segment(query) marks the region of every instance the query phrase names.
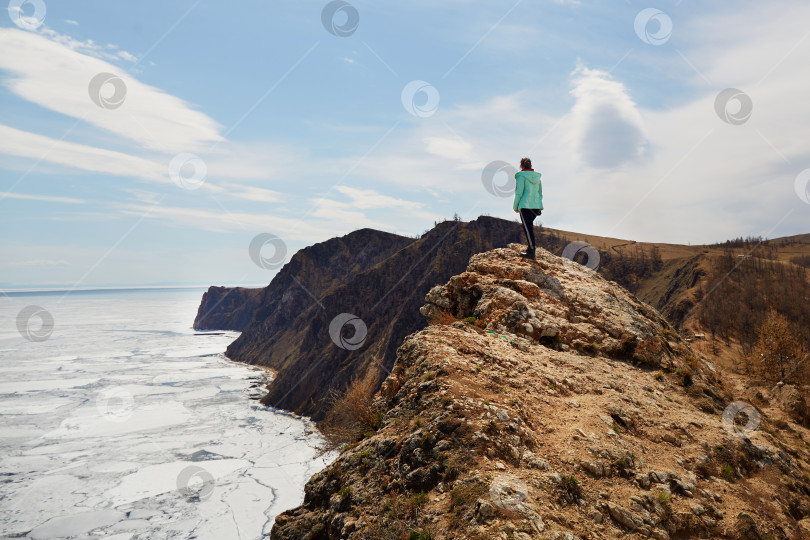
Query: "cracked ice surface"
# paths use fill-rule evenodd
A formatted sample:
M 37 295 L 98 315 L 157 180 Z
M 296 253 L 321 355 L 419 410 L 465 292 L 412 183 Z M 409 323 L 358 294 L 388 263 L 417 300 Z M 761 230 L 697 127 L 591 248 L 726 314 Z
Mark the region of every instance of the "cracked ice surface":
M 309 420 L 262 406 L 252 399 L 265 373 L 227 360 L 221 354 L 238 333 L 198 335 L 190 328 L 202 290 L 106 292 L 102 294 L 23 295 L 0 299 L 0 535 L 40 538 L 100 538 L 129 539 L 196 538 L 204 539 L 259 538 L 269 533 L 275 515 L 301 503 L 304 483 L 332 459 L 318 457 L 319 435 Z M 54 316 L 54 332 L 46 342 L 28 342 L 16 330 L 17 312 L 31 304 L 42 306 Z

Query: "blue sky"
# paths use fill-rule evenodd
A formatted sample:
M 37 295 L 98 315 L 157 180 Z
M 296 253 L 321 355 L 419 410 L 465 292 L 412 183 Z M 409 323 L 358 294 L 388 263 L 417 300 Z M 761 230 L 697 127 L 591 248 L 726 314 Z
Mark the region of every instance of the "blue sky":
M 87 1 L 26 3 L 12 1 L 0 24 L 0 288 L 135 285 L 158 283 L 217 284 L 264 284 L 276 269 L 258 267 L 247 250 L 255 235 L 269 232 L 282 240 L 289 256 L 301 247 L 366 226 L 413 236 L 455 213 L 468 220 L 484 213 L 513 220 L 510 198 L 490 194 L 483 186 L 482 171 L 495 159 L 514 164 L 528 154 L 544 177 L 545 225 L 585 233 L 659 242 L 705 243 L 742 235 L 780 236 L 810 232 L 807 184 L 808 152 L 810 39 L 804 22 L 810 19 L 807 2 L 725 2 L 469 1 L 333 4 L 319 1 L 241 2 L 236 6 L 203 0 L 133 3 Z M 360 22 L 344 36 L 332 35 L 323 24 L 323 11 L 340 6 L 332 20 L 339 30 L 355 12 Z M 716 97 L 726 88 L 739 88 L 738 97 L 718 106 Z M 403 96 L 414 80 L 423 91 Z M 752 113 L 737 110 L 750 98 Z

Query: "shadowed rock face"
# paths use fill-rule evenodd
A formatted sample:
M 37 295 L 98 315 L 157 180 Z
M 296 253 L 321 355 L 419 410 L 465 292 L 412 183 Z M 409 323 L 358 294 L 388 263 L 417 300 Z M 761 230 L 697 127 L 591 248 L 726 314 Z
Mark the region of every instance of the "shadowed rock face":
M 211 286 L 203 296 L 193 326 L 194 330 L 226 330 L 241 331 L 249 324 L 259 304 L 263 289 L 257 288 L 227 287 Z
M 283 327 L 295 315 L 295 309 L 311 294 L 316 298 L 328 290 L 341 284 L 354 274 L 367 270 L 411 243 L 414 239 L 371 229 L 360 229 L 347 235 L 307 247 L 297 252 L 265 288 L 258 289 L 213 287 L 204 295 L 194 325 L 194 329 L 245 330 L 258 314 L 261 324 L 271 333 L 276 327 Z
M 741 436 L 721 413 L 731 400 L 710 361 L 691 349 L 656 311 L 596 273 L 539 249 L 536 262 L 520 258 L 517 245 L 472 256 L 466 271 L 429 290 L 421 313 L 446 324 L 433 324 L 406 337 L 396 353 L 396 361 L 373 401 L 373 409 L 382 416 L 379 427 L 343 449 L 336 461 L 312 477 L 305 487 L 305 503 L 276 517 L 271 539 L 483 538 L 554 539 L 615 538 L 738 538 L 743 528 L 747 538 L 800 537 L 810 515 L 807 447 L 801 439 L 789 447 L 771 430 L 746 428 Z
M 263 403 L 320 419 L 328 412 L 327 398 L 333 389 L 342 391 L 353 378 L 374 379 L 377 389 L 393 365 L 397 348 L 407 335 L 425 326 L 425 319 L 418 314 L 425 295 L 431 288 L 463 270 L 473 254 L 518 241 L 522 233 L 519 224 L 495 218 L 483 217 L 471 222 L 444 221 L 417 240 L 366 229 L 300 250 L 266 288 L 252 320 L 227 350 L 226 355 L 233 360 L 272 368 L 277 374 Z M 367 331 L 361 348 L 353 350 L 339 347 L 329 334 L 330 322 L 344 312 L 362 319 Z

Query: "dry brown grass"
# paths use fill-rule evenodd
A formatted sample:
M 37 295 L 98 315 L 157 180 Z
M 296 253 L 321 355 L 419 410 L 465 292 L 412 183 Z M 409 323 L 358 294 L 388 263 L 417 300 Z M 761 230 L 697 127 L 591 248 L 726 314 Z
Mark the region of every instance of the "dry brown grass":
M 450 313 L 446 311 L 442 310 L 439 314 L 429 318 L 427 323 L 430 325 L 450 325 L 459 320 Z
M 356 378 L 346 385 L 345 393 L 333 392 L 330 396 L 330 411 L 321 428 L 325 440 L 324 451 L 330 451 L 358 441 L 367 434 L 376 431 L 381 425 L 383 414 L 374 407 L 373 402 L 375 391 L 375 385 L 373 379 L 368 378 L 362 379 Z

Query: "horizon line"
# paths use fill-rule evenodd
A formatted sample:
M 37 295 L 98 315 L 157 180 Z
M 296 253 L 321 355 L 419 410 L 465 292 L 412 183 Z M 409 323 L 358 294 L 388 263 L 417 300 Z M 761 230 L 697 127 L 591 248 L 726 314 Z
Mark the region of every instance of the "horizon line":
M 220 285 L 146 285 L 120 286 L 78 288 L 73 289 L 65 288 L 22 288 L 0 289 L 0 294 L 5 295 L 7 294 L 12 295 L 20 293 L 57 293 L 61 292 L 66 293 L 99 292 L 122 291 L 152 290 L 189 289 L 206 289 L 215 286 L 234 288 L 238 287 L 247 288 L 262 288 L 268 285 L 263 283 L 261 284 L 242 284 L 232 285 L 228 284 Z

